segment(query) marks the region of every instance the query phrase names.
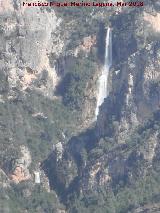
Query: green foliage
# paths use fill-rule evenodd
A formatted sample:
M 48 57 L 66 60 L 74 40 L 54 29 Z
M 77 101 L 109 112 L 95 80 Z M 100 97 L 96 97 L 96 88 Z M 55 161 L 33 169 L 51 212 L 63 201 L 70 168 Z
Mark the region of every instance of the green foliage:
M 103 153 L 103 149 L 97 148 L 95 148 L 90 152 L 89 159 L 94 159 L 98 158 L 103 155 L 104 151 Z
M 62 131 L 67 135 L 68 140 L 76 130 L 75 125 L 77 126 L 78 120 L 78 115 L 75 111 L 71 110 L 64 106 L 60 100 L 52 100 L 40 94 L 36 91 L 30 90 L 25 97 L 21 94 L 19 96 L 20 100 L 14 101 L 7 101 L 4 103 L 0 103 L 0 121 L 0 144 L 1 154 L 0 158 L 1 166 L 7 173 L 10 169 L 10 162 L 15 159 L 19 158 L 20 154 L 20 146 L 24 145 L 28 146 L 31 153 L 32 159 L 32 168 L 39 162 L 44 160 L 52 150 L 52 146 L 58 141 L 62 139 Z M 35 116 L 37 114 L 43 114 L 41 115 Z
M 101 138 L 99 142 L 99 146 L 101 150 L 102 148 L 104 152 L 105 153 L 113 149 L 114 147 L 114 143 L 115 145 L 113 138 L 105 137 L 106 138 Z
M 73 62 L 72 67 L 70 67 L 70 71 L 67 73 L 62 82 L 60 86 L 59 92 L 62 94 L 64 104 L 68 106 L 72 109 L 81 110 L 83 106 L 85 98 L 85 91 L 87 84 L 92 77 L 95 71 L 95 64 L 91 61 L 86 58 L 75 58 Z
M 153 199 L 159 194 L 160 187 L 159 186 L 160 181 L 159 174 L 154 172 L 153 169 L 147 176 L 137 181 L 134 186 L 126 187 L 120 190 L 116 196 L 117 202 L 117 213 L 126 213 L 130 210 L 135 207 L 138 207 L 139 205 L 143 205 L 147 203 L 149 204 L 150 203 L 155 202 L 157 201 Z
M 146 204 L 148 205 L 153 203 L 160 202 L 160 198 L 159 194 L 160 188 L 160 165 L 159 167 L 160 158 L 157 154 L 152 163 L 152 167 L 148 168 L 148 164 L 143 157 L 143 154 L 137 156 L 136 153 L 144 151 L 147 142 L 151 135 L 160 130 L 160 110 L 154 113 L 152 117 L 142 125 L 137 128 L 126 142 L 124 149 L 120 149 L 120 147 L 115 144 L 113 139 L 108 137 L 102 138 L 99 142 L 98 146 L 93 149 L 89 153 L 87 158 L 90 162 L 94 161 L 101 156 L 109 152 L 123 156 L 123 159 L 127 159 L 126 169 L 131 172 L 131 177 L 127 178 L 127 170 L 123 176 L 118 178 L 119 173 L 112 175 L 117 177 L 118 181 L 114 181 L 114 178 L 112 178 L 112 183 L 108 186 L 98 186 L 98 190 L 92 190 L 87 194 L 81 195 L 79 198 L 78 196 L 71 200 L 69 206 L 70 212 L 82 212 L 86 212 L 119 213 L 126 213 L 131 212 L 135 209 Z
M 27 183 L 23 182 L 25 183 L 21 183 L 18 185 L 13 185 L 13 190 L 9 190 L 4 193 L 9 195 L 6 196 L 8 196 L 7 205 L 9 209 L 12 209 L 12 212 L 18 213 L 26 210 L 31 213 L 40 212 L 47 212 L 45 213 L 57 212 L 57 208 L 61 208 L 64 207 L 60 205 L 57 199 L 55 194 L 52 192 L 49 193 L 43 188 L 39 185 L 35 186 L 34 188 L 28 183 Z M 27 190 L 29 194 L 27 195 L 26 196 L 26 192 Z M 5 198 L 3 198 L 5 202 L 6 202 Z M 0 202 L 2 199 L 1 197 Z

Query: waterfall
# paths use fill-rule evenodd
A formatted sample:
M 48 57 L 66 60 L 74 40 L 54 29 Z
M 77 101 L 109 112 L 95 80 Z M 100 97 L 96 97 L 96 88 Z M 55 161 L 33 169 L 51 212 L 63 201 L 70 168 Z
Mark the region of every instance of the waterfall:
M 99 77 L 98 94 L 97 100 L 97 104 L 95 112 L 95 117 L 97 120 L 97 117 L 99 113 L 99 108 L 104 101 L 108 94 L 107 88 L 108 78 L 109 70 L 112 64 L 112 37 L 111 30 L 109 27 L 107 30 L 105 44 L 105 50 L 104 67 L 103 65 L 101 76 Z

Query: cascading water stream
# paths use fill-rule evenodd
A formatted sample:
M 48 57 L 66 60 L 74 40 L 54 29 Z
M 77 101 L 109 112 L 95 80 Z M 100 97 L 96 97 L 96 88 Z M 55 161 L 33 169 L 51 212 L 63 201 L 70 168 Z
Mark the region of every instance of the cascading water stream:
M 108 78 L 109 70 L 112 64 L 112 35 L 111 30 L 109 27 L 107 30 L 105 45 L 105 54 L 104 65 L 103 67 L 101 76 L 99 78 L 99 86 L 98 91 L 97 104 L 95 112 L 95 118 L 96 120 L 99 113 L 99 107 L 101 106 L 108 94 L 107 88 Z

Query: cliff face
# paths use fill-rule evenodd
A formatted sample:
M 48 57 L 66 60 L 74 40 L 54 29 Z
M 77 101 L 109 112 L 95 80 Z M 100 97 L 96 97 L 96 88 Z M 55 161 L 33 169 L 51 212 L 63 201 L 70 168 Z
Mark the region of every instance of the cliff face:
M 109 83 L 109 89 L 110 93 L 101 107 L 96 126 L 90 130 L 85 132 L 70 140 L 65 148 L 61 158 L 58 163 L 52 164 L 56 158 L 56 152 L 53 152 L 43 166 L 50 180 L 52 180 L 52 186 L 57 192 L 64 202 L 68 204 L 69 212 L 79 211 L 94 212 L 98 209 L 101 212 L 141 212 L 145 211 L 152 212 L 157 211 L 159 207 L 158 204 L 152 206 L 152 202 L 160 202 L 154 198 L 158 196 L 157 191 L 152 184 L 158 175 L 157 171 L 159 139 L 159 54 L 159 42 L 158 38 L 159 32 L 158 25 L 155 29 L 155 20 L 159 20 L 158 18 L 159 14 L 154 6 L 150 4 L 141 11 L 124 11 L 118 15 L 112 16 L 110 20 L 113 32 L 113 65 L 110 72 Z M 147 207 L 137 207 L 146 203 L 148 202 Z M 147 191 L 147 187 L 151 187 L 152 192 Z M 77 196 L 72 195 L 74 190 Z M 139 190 L 144 190 L 141 194 Z M 131 199 L 126 201 L 122 199 Z M 71 196 L 73 200 L 69 200 Z
M 123 8 L 119 10 L 115 8 L 87 9 L 73 8 L 75 9 L 55 8 L 23 7 L 21 1 L 12 1 L 8 0 L 0 3 L 0 104 L 0 183 L 2 195 L 0 199 L 0 208 L 5 212 L 80 212 L 148 212 L 156 212 L 159 208 L 159 139 L 160 117 L 159 110 L 160 92 L 160 76 L 159 5 L 159 1 L 147 2 L 143 8 Z M 104 54 L 105 28 L 111 26 L 113 38 L 113 63 L 109 75 L 109 94 L 102 105 L 96 122 L 93 121 L 96 102 L 97 89 L 96 82 L 103 66 Z
M 15 1 L 14 4 L 10 1 L 6 1 L 8 2 L 2 4 L 2 9 L 4 4 L 5 8 L 1 12 L 1 40 L 2 38 L 1 47 L 1 59 L 2 69 L 8 72 L 8 82 L 11 89 L 14 87 L 18 88 L 22 91 L 25 91 L 28 87 L 32 87 L 34 85 L 32 83 L 37 80 L 43 80 L 47 82 L 40 82 L 40 85 L 38 85 L 38 89 L 42 91 L 46 96 L 52 95 L 54 89 L 57 83 L 58 79 L 54 67 L 50 66 L 49 58 L 48 56 L 52 53 L 56 52 L 57 56 L 61 51 L 63 46 L 63 42 L 59 40 L 56 36 L 54 38 L 53 34 L 56 30 L 61 20 L 57 18 L 54 12 L 50 13 L 43 10 L 43 11 L 38 8 L 24 8 L 20 2 L 21 1 Z M 57 42 L 58 48 L 53 45 L 53 40 Z M 46 79 L 41 79 L 46 77 L 44 76 L 48 76 Z M 44 87 L 44 83 L 46 84 Z

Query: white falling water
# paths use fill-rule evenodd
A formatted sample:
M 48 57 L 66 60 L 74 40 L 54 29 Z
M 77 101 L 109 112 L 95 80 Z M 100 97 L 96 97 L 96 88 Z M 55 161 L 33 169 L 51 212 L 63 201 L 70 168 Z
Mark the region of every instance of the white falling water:
M 101 106 L 108 94 L 107 88 L 108 78 L 109 70 L 112 64 L 112 37 L 111 30 L 109 27 L 107 30 L 105 45 L 105 56 L 104 65 L 103 67 L 101 76 L 99 78 L 99 86 L 98 91 L 99 89 L 97 100 L 97 104 L 95 112 L 95 117 L 97 120 L 97 117 L 99 113 L 99 107 Z

